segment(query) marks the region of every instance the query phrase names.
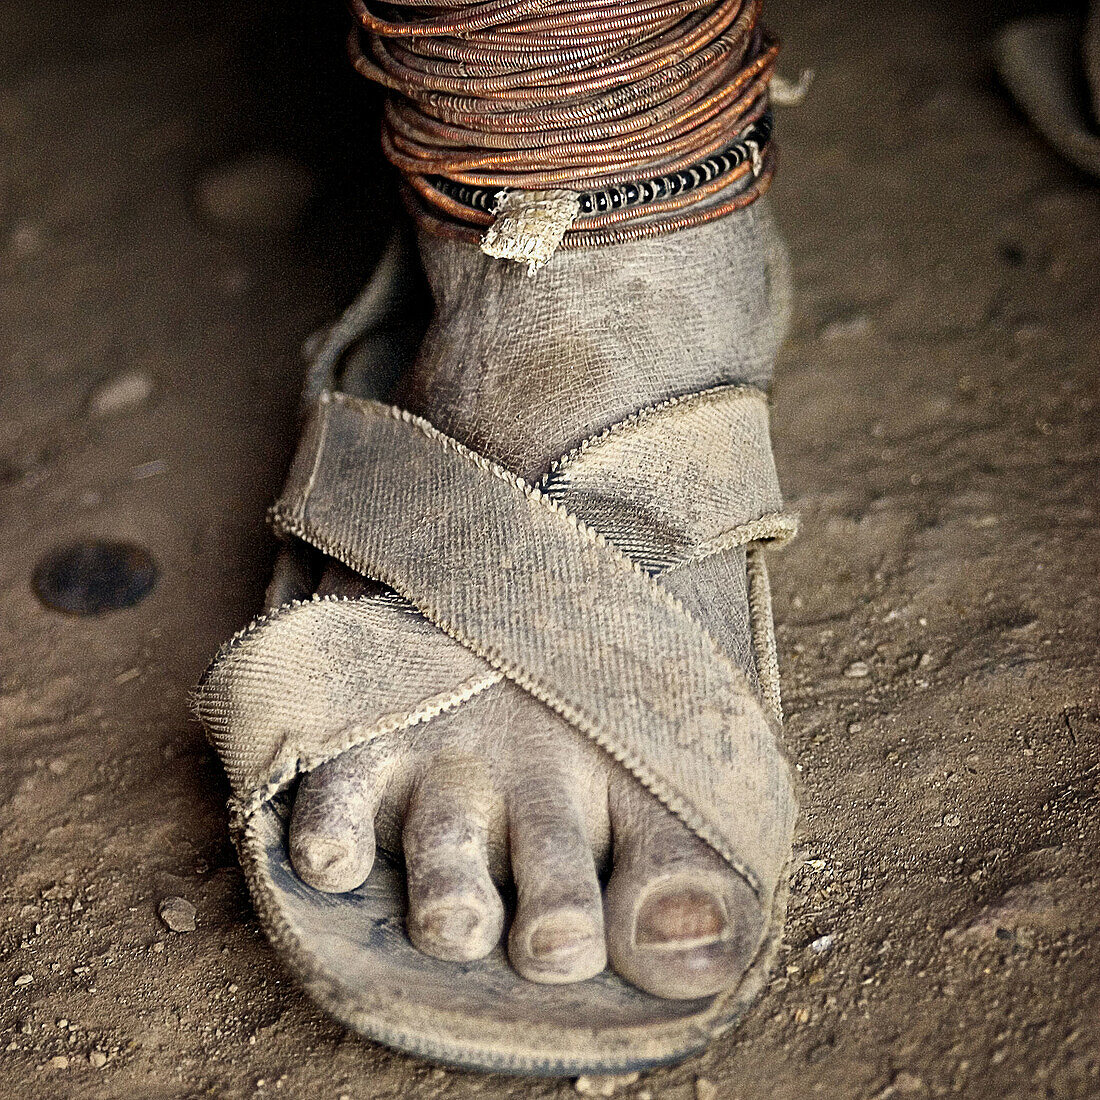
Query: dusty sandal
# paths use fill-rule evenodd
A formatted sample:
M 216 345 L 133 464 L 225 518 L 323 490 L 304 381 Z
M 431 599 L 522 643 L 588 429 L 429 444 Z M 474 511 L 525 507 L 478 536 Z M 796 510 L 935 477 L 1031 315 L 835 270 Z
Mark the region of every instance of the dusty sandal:
M 197 692 L 196 707 L 233 784 L 232 827 L 256 906 L 271 939 L 311 995 L 338 1020 L 376 1040 L 412 1053 L 471 1068 L 543 1074 L 616 1073 L 679 1060 L 731 1026 L 762 991 L 781 934 L 796 801 L 789 767 L 779 745 L 779 692 L 763 546 L 790 538 L 795 522 L 782 512 L 762 392 L 747 386 L 723 385 L 644 408 L 560 457 L 535 485 L 527 482 L 398 408 L 332 388 L 334 365 L 353 360 L 356 390 L 369 393 L 371 350 L 392 356 L 393 318 L 410 314 L 396 292 L 402 263 L 392 249 L 372 283 L 319 349 L 312 374 L 315 399 L 284 494 L 273 510 L 274 526 L 290 541 L 270 603 L 279 604 L 235 637 L 214 660 Z M 734 988 L 712 997 L 672 1001 L 644 993 L 609 971 L 573 985 L 539 985 L 519 977 L 499 944 L 483 961 L 446 963 L 416 951 L 405 932 L 405 886 L 401 860 L 381 850 L 366 884 L 343 895 L 314 891 L 295 874 L 287 851 L 287 818 L 298 777 L 345 751 L 459 708 L 504 677 L 519 685 L 604 749 L 741 874 L 760 903 L 766 925 L 752 963 Z M 741 547 L 748 549 L 750 615 L 761 693 L 676 598 L 699 562 Z M 292 558 L 305 548 L 324 553 L 388 587 L 379 596 L 291 599 Z

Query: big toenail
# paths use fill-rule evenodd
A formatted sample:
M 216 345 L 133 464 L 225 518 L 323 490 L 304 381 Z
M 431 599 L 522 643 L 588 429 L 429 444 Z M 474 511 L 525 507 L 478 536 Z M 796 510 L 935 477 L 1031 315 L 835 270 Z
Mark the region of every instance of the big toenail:
M 634 940 L 638 946 L 682 946 L 712 942 L 720 938 L 727 930 L 728 923 L 724 906 L 719 898 L 709 891 L 696 887 L 681 887 L 653 892 L 643 903 L 636 917 Z
M 590 942 L 596 931 L 591 920 L 579 913 L 554 913 L 541 919 L 530 934 L 528 942 L 530 954 L 535 958 L 546 959 L 569 954 Z

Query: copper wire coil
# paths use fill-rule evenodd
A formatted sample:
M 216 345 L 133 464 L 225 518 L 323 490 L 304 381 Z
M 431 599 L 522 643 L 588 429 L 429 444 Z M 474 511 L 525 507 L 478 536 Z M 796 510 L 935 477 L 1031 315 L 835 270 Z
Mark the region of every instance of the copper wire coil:
M 436 189 L 427 177 L 440 177 L 475 188 L 595 190 L 682 171 L 716 153 L 764 113 L 779 45 L 758 27 L 761 0 L 483 0 L 474 3 L 409 0 L 386 4 L 384 17 L 366 0 L 349 0 L 357 25 L 348 38 L 348 53 L 356 70 L 390 90 L 383 123 L 383 151 L 405 176 L 423 221 L 446 236 L 476 243 L 493 217 Z M 649 237 L 706 222 L 748 205 L 769 187 L 776 159 L 768 146 L 755 181 L 723 200 L 720 193 L 743 181 L 754 166 L 747 163 L 677 195 L 577 218 L 561 248 L 593 247 Z
M 466 96 L 451 96 L 435 93 L 416 99 L 416 109 L 427 117 L 491 133 L 519 133 L 557 125 L 578 125 L 588 121 L 616 118 L 629 118 L 632 108 L 644 109 L 690 88 L 694 82 L 700 83 L 718 69 L 740 65 L 741 59 L 731 57 L 729 42 L 723 36 L 698 53 L 627 87 L 612 89 L 590 99 L 525 108 L 504 113 L 493 102 Z
M 499 136 L 425 122 L 422 116 L 405 117 L 392 104 L 385 114 L 394 147 L 407 156 L 435 165 L 434 174 L 470 173 L 488 164 L 504 171 L 514 164 L 524 164 L 529 171 L 547 170 L 561 165 L 602 166 L 603 160 L 617 152 L 629 155 L 635 161 L 649 150 L 651 162 L 671 156 L 685 147 L 698 150 L 714 129 L 728 137 L 732 120 L 736 132 L 751 118 L 753 107 L 764 97 L 769 65 L 743 94 L 737 84 L 726 82 L 720 91 L 686 108 L 680 103 L 670 110 L 655 109 L 640 116 L 644 123 L 612 121 L 576 130 L 552 130 L 514 136 Z M 475 155 L 469 152 L 475 135 L 482 151 Z M 519 152 L 512 151 L 517 143 L 526 146 Z
M 701 81 L 703 91 L 711 93 L 700 101 L 697 88 L 658 102 L 654 106 L 624 118 L 608 117 L 580 126 L 521 129 L 517 126 L 504 133 L 498 133 L 493 125 L 479 128 L 442 122 L 422 111 L 412 111 L 407 104 L 390 99 L 386 108 L 386 122 L 390 129 L 430 150 L 468 151 L 475 142 L 482 150 L 512 150 L 519 144 L 525 149 L 558 149 L 557 160 L 567 156 L 566 148 L 574 146 L 598 147 L 599 143 L 643 133 L 650 136 L 660 133 L 671 135 L 690 127 L 695 117 L 710 110 L 712 115 L 735 99 L 743 100 L 742 87 L 735 81 L 731 81 L 726 71 L 718 70 Z M 761 95 L 772 67 L 765 65 L 749 90 L 755 96 Z
M 582 60 L 560 59 L 543 66 L 485 79 L 473 79 L 467 74 L 460 74 L 457 83 L 451 75 L 449 88 L 474 93 L 486 98 L 502 98 L 511 102 L 552 102 L 567 97 L 588 97 L 594 93 L 614 87 L 629 86 L 662 69 L 672 62 L 689 57 L 728 30 L 732 51 L 743 47 L 743 28 L 734 27 L 736 8 L 724 5 L 709 14 L 697 12 L 675 25 L 664 41 L 655 43 L 646 37 L 595 65 Z M 373 52 L 385 60 L 387 48 L 382 40 L 374 40 Z
M 612 186 L 630 182 L 642 176 L 670 173 L 689 166 L 722 148 L 737 129 L 719 134 L 699 150 L 691 149 L 674 158 L 663 160 L 643 160 L 635 156 L 623 155 L 616 164 L 604 157 L 602 165 L 586 168 L 576 165 L 548 171 L 499 171 L 475 172 L 451 170 L 439 171 L 416 159 L 407 157 L 391 144 L 389 132 L 383 131 L 383 149 L 389 159 L 407 175 L 444 175 L 458 182 L 481 187 L 505 187 L 529 190 L 563 187 L 575 190 Z M 766 104 L 761 100 L 743 123 L 751 121 L 763 114 Z
M 413 97 L 420 90 L 433 90 L 522 103 L 544 99 L 549 103 L 566 96 L 586 96 L 609 87 L 633 83 L 673 62 L 689 56 L 738 21 L 737 37 L 747 36 L 754 27 L 760 0 L 748 0 L 748 6 L 740 10 L 736 0 L 719 0 L 714 9 L 699 19 L 690 18 L 677 26 L 684 29 L 672 40 L 651 45 L 648 40 L 624 51 L 623 56 L 590 71 L 580 80 L 572 79 L 574 72 L 583 71 L 583 63 L 557 64 L 492 78 L 472 78 L 462 70 L 447 76 L 430 72 L 422 64 L 415 69 L 403 69 L 388 53 L 386 40 L 378 35 L 370 39 L 371 52 L 377 64 L 368 60 L 360 48 L 358 31 L 354 27 L 349 40 L 349 55 L 358 71 L 394 90 Z
M 496 105 L 486 101 L 438 94 L 416 104 L 416 111 L 425 118 L 455 125 L 481 133 L 519 134 L 584 125 L 604 121 L 629 122 L 635 115 L 672 99 L 691 88 L 693 84 L 710 86 L 716 80 L 728 79 L 739 63 L 716 48 L 687 61 L 671 66 L 627 88 L 611 89 L 589 99 L 544 105 L 526 106 L 519 110 L 504 112 L 487 109 Z

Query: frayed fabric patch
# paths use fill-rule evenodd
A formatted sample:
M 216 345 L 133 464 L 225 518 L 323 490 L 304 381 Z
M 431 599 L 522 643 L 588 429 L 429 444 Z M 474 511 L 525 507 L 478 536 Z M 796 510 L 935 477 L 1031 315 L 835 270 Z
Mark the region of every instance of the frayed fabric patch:
M 565 190 L 530 191 L 504 190 L 499 193 L 494 212 L 495 220 L 483 236 L 480 247 L 482 252 L 492 257 L 526 264 L 530 276 L 546 264 L 557 249 L 580 212 L 580 198 L 577 193 Z

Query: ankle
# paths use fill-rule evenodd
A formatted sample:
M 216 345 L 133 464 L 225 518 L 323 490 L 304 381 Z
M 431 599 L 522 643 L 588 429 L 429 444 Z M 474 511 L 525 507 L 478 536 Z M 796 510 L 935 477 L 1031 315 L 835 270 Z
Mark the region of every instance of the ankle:
M 735 215 L 658 239 L 563 253 L 531 279 L 519 265 L 490 259 L 474 247 L 422 233 L 421 253 L 437 312 L 406 388 L 405 402 L 449 433 L 527 476 L 537 473 L 554 457 L 637 409 L 680 394 L 729 382 L 767 387 L 781 334 L 779 292 L 786 279 L 780 246 L 766 208 L 761 203 Z

